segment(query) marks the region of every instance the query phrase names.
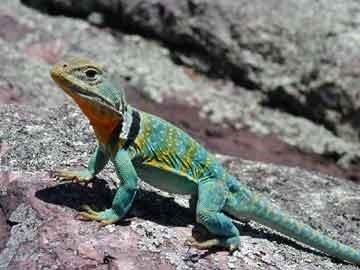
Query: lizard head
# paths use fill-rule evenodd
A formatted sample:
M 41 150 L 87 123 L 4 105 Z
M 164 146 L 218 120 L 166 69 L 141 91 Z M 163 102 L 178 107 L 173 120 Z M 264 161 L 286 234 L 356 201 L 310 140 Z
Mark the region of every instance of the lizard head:
M 64 61 L 53 66 L 50 72 L 52 78 L 63 90 L 67 94 L 74 99 L 84 113 L 89 119 L 92 125 L 112 128 L 120 122 L 122 121 L 124 112 L 126 111 L 127 107 L 123 91 L 119 89 L 112 84 L 104 67 L 89 60 L 80 58 L 74 58 L 67 61 Z

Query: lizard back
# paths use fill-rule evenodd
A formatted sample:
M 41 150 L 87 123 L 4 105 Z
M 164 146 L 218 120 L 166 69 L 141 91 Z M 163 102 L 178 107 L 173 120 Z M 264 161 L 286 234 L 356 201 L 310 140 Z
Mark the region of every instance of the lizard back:
M 174 181 L 172 178 L 177 176 L 179 181 L 184 182 L 186 186 L 188 184 L 192 194 L 194 192 L 190 187 L 200 181 L 208 178 L 215 179 L 223 179 L 226 175 L 225 170 L 212 154 L 210 153 L 194 139 L 181 129 L 158 117 L 138 110 L 140 117 L 140 131 L 133 144 L 129 149 L 130 154 L 137 166 L 140 175 L 146 178 L 151 178 L 152 174 L 159 179 L 159 173 L 164 172 L 170 174 L 168 181 Z M 143 179 L 156 186 L 156 183 L 152 183 L 152 179 Z M 183 194 L 189 192 L 179 192 Z

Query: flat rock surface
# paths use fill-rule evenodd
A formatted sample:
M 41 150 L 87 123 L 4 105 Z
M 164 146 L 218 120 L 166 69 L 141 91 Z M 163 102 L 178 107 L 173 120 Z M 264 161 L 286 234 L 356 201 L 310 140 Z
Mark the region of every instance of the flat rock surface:
M 78 167 L 84 165 L 94 145 L 88 126 L 83 126 L 85 122 L 73 108 L 65 106 L 58 111 L 43 109 L 20 108 L 16 106 L 1 106 L 0 111 L 0 125 L 6 127 L 10 121 L 14 129 L 9 132 L 0 131 L 0 137 L 6 137 L 10 145 L 3 145 L 2 170 L 0 185 L 0 222 L 6 220 L 7 227 L 6 244 L 0 252 L 0 269 L 108 269 L 109 263 L 113 269 L 291 269 L 354 269 L 358 268 L 331 259 L 285 238 L 270 230 L 251 222 L 239 222 L 238 226 L 242 234 L 242 248 L 232 255 L 220 250 L 208 252 L 189 249 L 182 244 L 191 234 L 195 223 L 194 214 L 188 207 L 187 198 L 161 192 L 143 184 L 132 209 L 125 219 L 118 224 L 102 227 L 97 223 L 78 220 L 76 216 L 81 204 L 90 203 L 101 209 L 109 205 L 113 194 L 111 180 L 114 174 L 110 165 L 90 187 L 83 187 L 76 184 L 59 184 L 49 173 L 54 167 Z M 226 167 L 241 180 L 301 220 L 345 243 L 360 247 L 360 241 L 358 213 L 360 209 L 359 185 L 329 176 L 305 171 L 300 169 L 241 160 L 223 156 L 219 156 Z

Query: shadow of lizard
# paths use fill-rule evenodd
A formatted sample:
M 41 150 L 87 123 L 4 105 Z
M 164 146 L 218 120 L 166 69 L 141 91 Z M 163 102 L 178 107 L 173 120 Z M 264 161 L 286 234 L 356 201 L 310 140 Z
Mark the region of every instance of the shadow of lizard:
M 196 224 L 194 209 L 188 208 L 180 205 L 172 198 L 164 197 L 153 191 L 139 189 L 135 202 L 124 220 L 118 221 L 115 225 L 124 226 L 130 225 L 131 219 L 135 217 L 150 221 L 163 226 L 172 227 L 185 227 L 191 224 L 195 224 L 192 230 L 193 237 L 202 241 L 212 237 L 206 231 L 201 224 Z M 81 205 L 96 202 L 95 208 L 103 209 L 111 206 L 115 190 L 110 189 L 105 180 L 96 177 L 91 187 L 81 185 L 77 183 L 66 183 L 43 189 L 36 192 L 35 196 L 39 199 L 47 203 L 63 206 L 79 211 Z M 235 225 L 241 232 L 243 236 L 250 236 L 251 238 L 266 239 L 273 242 L 290 246 L 296 249 L 317 255 L 321 255 L 322 253 L 303 246 L 294 241 L 274 232 L 260 230 L 251 226 L 247 220 L 241 222 L 234 220 Z M 220 247 L 215 247 L 201 253 L 198 258 L 204 258 L 212 254 L 225 249 Z M 335 258 L 334 261 L 339 262 Z

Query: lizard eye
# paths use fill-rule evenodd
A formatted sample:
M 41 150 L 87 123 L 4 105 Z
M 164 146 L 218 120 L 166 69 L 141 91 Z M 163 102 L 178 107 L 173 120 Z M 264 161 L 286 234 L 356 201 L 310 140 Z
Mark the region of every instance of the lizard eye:
M 87 69 L 85 72 L 86 77 L 89 79 L 95 79 L 97 74 L 98 74 L 97 70 L 93 69 Z

